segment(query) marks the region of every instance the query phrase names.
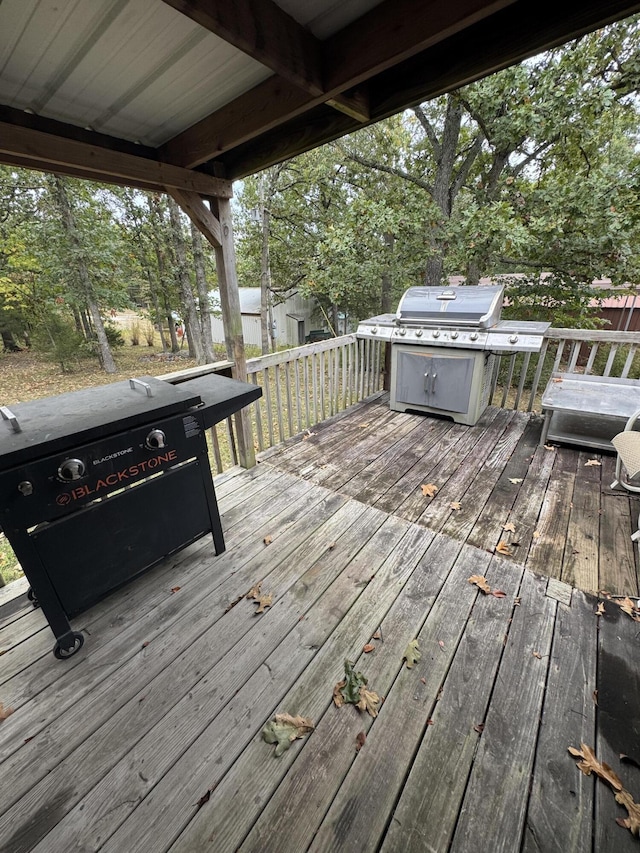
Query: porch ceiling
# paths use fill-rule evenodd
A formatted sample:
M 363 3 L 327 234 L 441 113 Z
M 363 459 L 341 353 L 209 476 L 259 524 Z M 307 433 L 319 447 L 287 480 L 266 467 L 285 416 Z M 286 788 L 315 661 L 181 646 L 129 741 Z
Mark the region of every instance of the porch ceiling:
M 208 195 L 228 195 L 231 188 L 220 180 L 239 178 L 338 137 L 415 104 L 639 10 L 640 3 L 629 0 L 448 0 L 344 0 L 235 0 L 234 4 L 215 0 L 6 0 L 0 4 L 0 162 L 153 189 L 176 188 Z

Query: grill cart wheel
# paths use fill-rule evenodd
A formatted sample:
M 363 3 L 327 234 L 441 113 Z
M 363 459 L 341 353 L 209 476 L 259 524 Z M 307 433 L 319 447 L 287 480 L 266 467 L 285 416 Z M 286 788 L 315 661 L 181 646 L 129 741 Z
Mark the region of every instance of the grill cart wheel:
M 73 632 L 74 644 L 70 649 L 63 649 L 58 642 L 55 645 L 53 651 L 54 656 L 58 659 L 63 660 L 67 659 L 76 653 L 83 646 L 84 640 L 83 634 L 78 632 Z
M 39 603 L 37 598 L 31 587 L 29 587 L 27 593 L 27 597 L 29 601 L 31 601 L 34 607 L 35 608 L 39 607 Z

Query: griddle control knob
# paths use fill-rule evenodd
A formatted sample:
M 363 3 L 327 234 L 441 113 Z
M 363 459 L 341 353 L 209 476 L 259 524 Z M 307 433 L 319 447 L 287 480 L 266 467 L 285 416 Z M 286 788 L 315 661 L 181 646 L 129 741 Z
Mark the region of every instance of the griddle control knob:
M 436 330 L 433 331 L 433 337 L 435 338 L 439 338 L 440 334 L 440 331 L 436 329 Z
M 421 329 L 417 329 L 416 333 L 416 337 L 420 338 L 423 334 L 423 330 Z
M 166 446 L 166 435 L 161 429 L 152 429 L 146 437 L 145 443 L 146 447 L 152 450 L 161 449 Z
M 401 328 L 399 333 L 401 336 L 405 336 L 406 334 L 406 330 L 405 328 Z
M 32 494 L 34 489 L 33 485 L 29 480 L 24 480 L 19 483 L 17 488 L 20 493 L 24 496 L 28 496 Z
M 457 331 L 452 331 L 451 334 L 451 338 L 454 340 L 458 338 L 459 334 Z
M 518 339 L 518 336 L 514 334 L 515 335 L 510 336 L 509 341 L 512 345 L 513 344 L 517 343 Z
M 472 332 L 470 335 L 470 340 L 475 341 L 478 339 L 478 335 L 476 332 Z
M 86 468 L 85 463 L 81 460 L 76 458 L 72 458 L 64 461 L 59 467 L 57 473 L 59 479 L 64 482 L 71 482 L 82 478 L 86 472 Z

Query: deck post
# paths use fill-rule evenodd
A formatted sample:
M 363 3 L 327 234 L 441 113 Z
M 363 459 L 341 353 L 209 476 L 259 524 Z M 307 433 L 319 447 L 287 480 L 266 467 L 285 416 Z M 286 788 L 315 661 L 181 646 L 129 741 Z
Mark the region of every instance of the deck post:
M 210 209 L 198 194 L 174 189 L 166 189 L 177 202 L 213 247 L 215 252 L 226 349 L 229 360 L 233 362 L 232 373 L 233 378 L 247 382 L 247 373 L 237 277 L 230 202 L 225 198 L 208 198 Z M 249 410 L 245 408 L 234 414 L 239 462 L 242 467 L 250 468 L 256 465 Z

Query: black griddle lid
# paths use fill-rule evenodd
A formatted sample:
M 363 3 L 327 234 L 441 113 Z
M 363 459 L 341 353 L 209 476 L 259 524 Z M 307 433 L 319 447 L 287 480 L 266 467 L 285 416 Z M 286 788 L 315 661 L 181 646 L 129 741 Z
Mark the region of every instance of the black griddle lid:
M 127 380 L 104 386 L 85 389 L 56 396 L 12 405 L 10 409 L 17 420 L 21 432 L 15 432 L 10 420 L 0 419 L 0 467 L 5 468 L 61 451 L 72 450 L 75 446 L 103 438 L 146 423 L 154 424 L 165 418 L 199 405 L 201 400 L 198 394 L 154 377 L 145 376 L 133 381 Z

